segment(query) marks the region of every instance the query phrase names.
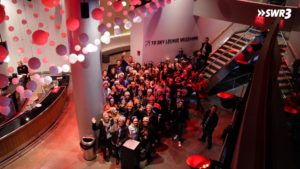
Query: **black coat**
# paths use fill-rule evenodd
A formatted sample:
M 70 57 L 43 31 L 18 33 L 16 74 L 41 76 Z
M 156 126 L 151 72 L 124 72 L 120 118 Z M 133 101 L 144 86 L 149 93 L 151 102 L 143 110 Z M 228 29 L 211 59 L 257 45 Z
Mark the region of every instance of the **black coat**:
M 129 131 L 127 126 L 125 125 L 121 127 L 120 134 L 119 132 L 119 128 L 116 130 L 112 132 L 112 142 L 114 145 L 121 146 L 129 137 Z
M 113 123 L 113 119 L 111 119 L 110 118 L 109 123 L 107 130 L 102 121 L 99 122 L 99 124 L 93 123 L 92 124 L 92 128 L 94 131 L 99 130 L 98 139 L 99 139 L 99 143 L 104 142 L 107 140 L 107 135 L 108 133 L 106 132 L 109 132 L 114 122 Z
M 200 50 L 201 54 L 204 48 L 205 45 L 205 48 L 205 57 L 208 57 L 209 55 L 212 51 L 212 45 L 208 43 L 207 42 L 206 46 L 205 43 L 202 43 L 202 45 Z
M 210 110 L 208 110 L 205 114 L 203 119 L 202 124 L 203 125 L 205 130 L 209 131 L 213 131 L 216 126 L 217 126 L 218 122 L 218 116 L 215 111 L 210 117 Z

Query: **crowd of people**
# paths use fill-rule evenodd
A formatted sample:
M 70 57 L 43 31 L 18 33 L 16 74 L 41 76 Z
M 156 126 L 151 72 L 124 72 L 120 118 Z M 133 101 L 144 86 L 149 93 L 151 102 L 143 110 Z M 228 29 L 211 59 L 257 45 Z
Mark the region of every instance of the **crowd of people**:
M 151 63 L 145 64 L 135 63 L 130 55 L 126 61 L 123 54 L 116 64 L 107 70 L 104 70 L 102 75 L 105 103 L 103 115 L 98 122 L 94 117 L 92 120 L 92 126 L 95 131 L 100 130 L 98 139 L 99 147 L 103 153 L 104 160 L 109 161 L 111 156 L 114 155 L 116 159 L 116 163 L 119 164 L 120 158 L 120 147 L 127 139 L 131 139 L 139 141 L 142 148 L 141 153 L 146 160 L 146 164 L 149 164 L 155 153 L 155 147 L 159 144 L 162 137 L 171 136 L 178 146 L 182 147 L 184 129 L 187 119 L 189 119 L 189 104 L 191 95 L 195 92 L 198 101 L 196 108 L 203 114 L 204 120 L 202 121 L 203 135 L 200 139 L 204 142 L 207 137 L 209 150 L 212 145 L 212 133 L 218 122 L 217 110 L 217 106 L 213 105 L 209 111 L 204 112 L 204 108 L 201 103 L 201 100 L 207 98 L 208 84 L 204 77 L 204 73 L 198 70 L 192 60 L 187 58 L 181 50 L 173 62 L 167 57 L 165 61 L 155 65 Z

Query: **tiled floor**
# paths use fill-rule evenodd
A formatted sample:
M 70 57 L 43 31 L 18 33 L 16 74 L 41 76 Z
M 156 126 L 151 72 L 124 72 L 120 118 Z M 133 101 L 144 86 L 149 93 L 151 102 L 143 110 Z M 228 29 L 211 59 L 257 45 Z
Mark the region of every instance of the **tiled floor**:
M 10 163 L 3 168 L 9 169 L 71 169 L 96 168 L 107 169 L 120 168 L 116 166 L 113 157 L 109 163 L 103 161 L 102 157 L 100 155 L 96 160 L 89 162 L 84 160 L 82 156 L 82 152 L 79 146 L 79 136 L 77 128 L 76 114 L 74 105 L 74 101 L 72 96 L 72 92 L 70 92 L 70 100 L 67 104 L 65 112 L 55 125 L 46 133 L 41 137 L 29 148 Z M 222 142 L 219 138 L 223 130 L 231 121 L 232 113 L 224 109 L 219 112 L 219 123 L 213 135 L 213 146 L 211 150 L 207 150 L 206 145 L 196 140 L 201 136 L 200 123 L 200 113 L 196 112 L 192 109 L 190 109 L 190 115 L 191 119 L 188 123 L 186 130 L 185 139 L 182 148 L 178 148 L 176 144 L 170 139 L 163 139 L 163 146 L 160 147 L 157 156 L 152 163 L 144 168 L 151 169 L 186 169 L 190 168 L 186 165 L 185 161 L 188 156 L 194 154 L 200 154 L 208 157 L 212 159 L 218 159 L 222 146 Z M 215 104 L 219 104 L 217 97 L 212 97 L 204 103 L 205 107 L 208 107 L 210 102 Z

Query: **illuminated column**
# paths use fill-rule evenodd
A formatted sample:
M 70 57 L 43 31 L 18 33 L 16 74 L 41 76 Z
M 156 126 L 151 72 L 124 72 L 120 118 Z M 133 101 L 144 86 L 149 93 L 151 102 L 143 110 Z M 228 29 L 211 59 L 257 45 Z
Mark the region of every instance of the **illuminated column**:
M 71 65 L 72 78 L 74 99 L 77 116 L 78 126 L 80 137 L 87 135 L 92 134 L 91 123 L 91 117 L 97 117 L 97 120 L 100 114 L 102 114 L 103 106 L 103 94 L 101 73 L 100 46 L 98 46 L 98 50 L 96 52 L 85 54 L 85 62 L 77 62 Z M 90 0 L 86 1 L 89 5 L 89 10 L 90 18 L 81 18 L 80 4 L 83 0 L 65 0 L 66 8 L 67 18 L 72 17 L 80 19 L 80 26 L 78 30 L 72 32 L 68 32 L 69 43 L 70 53 L 76 53 L 73 47 L 79 43 L 78 37 L 83 33 L 87 34 L 89 38 L 89 43 L 94 44 L 94 40 L 97 38 L 100 39 L 100 34 L 97 29 L 99 22 L 91 18 L 91 12 L 95 7 L 99 7 L 99 0 Z

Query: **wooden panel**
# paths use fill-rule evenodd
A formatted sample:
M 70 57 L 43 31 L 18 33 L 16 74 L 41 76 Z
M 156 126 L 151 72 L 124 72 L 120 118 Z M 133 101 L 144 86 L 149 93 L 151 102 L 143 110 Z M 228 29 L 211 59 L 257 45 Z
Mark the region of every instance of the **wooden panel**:
M 41 114 L 36 117 L 29 123 L 25 124 L 25 125 L 14 132 L 5 137 L 0 140 L 0 162 L 4 160 L 18 151 L 23 148 L 39 136 L 44 132 L 56 121 L 63 111 L 62 111 L 64 107 L 67 97 L 67 88 L 65 88 L 61 95 L 56 99 L 54 103 L 44 110 Z

